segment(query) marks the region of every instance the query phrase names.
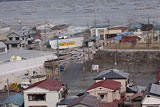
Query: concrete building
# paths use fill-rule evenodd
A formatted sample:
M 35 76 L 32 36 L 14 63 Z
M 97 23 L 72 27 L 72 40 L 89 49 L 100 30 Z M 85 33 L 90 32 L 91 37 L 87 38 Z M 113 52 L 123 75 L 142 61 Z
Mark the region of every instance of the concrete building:
M 7 46 L 2 42 L 0 42 L 0 54 L 7 53 Z
M 144 94 L 142 102 L 141 101 L 142 107 L 160 107 L 160 85 L 155 84 L 151 84 L 150 86 L 149 84 L 149 88 L 148 86 Z
M 129 82 L 129 74 L 124 72 L 123 70 L 111 69 L 110 70 L 106 70 L 99 73 L 99 75 L 98 75 L 93 79 L 97 81 L 95 82 L 103 81 L 101 80 L 109 79 L 120 82 L 121 84 L 121 93 L 125 93 L 126 92 L 126 88 Z
M 87 91 L 89 94 L 95 96 L 99 99 L 104 102 L 114 102 L 116 100 L 120 101 L 121 97 L 120 91 L 121 85 L 121 83 L 119 82 L 107 79 L 106 80 L 97 82 L 92 85 Z
M 24 95 L 25 107 L 56 107 L 57 102 L 61 101 L 64 97 L 65 88 L 62 86 L 62 82 L 55 80 L 51 79 L 47 79 L 42 81 L 41 81 L 34 84 L 29 87 L 25 90 L 24 91 Z
M 0 55 L 0 79 L 0 90 L 2 90 L 6 84 L 7 77 L 8 78 L 10 83 L 16 83 L 20 84 L 17 77 L 23 75 L 34 76 L 34 75 L 36 71 L 36 75 L 45 75 L 45 73 L 44 62 L 48 60 L 52 60 L 57 58 L 57 56 L 52 52 L 42 51 L 24 50 L 9 50 L 7 53 L 3 54 Z

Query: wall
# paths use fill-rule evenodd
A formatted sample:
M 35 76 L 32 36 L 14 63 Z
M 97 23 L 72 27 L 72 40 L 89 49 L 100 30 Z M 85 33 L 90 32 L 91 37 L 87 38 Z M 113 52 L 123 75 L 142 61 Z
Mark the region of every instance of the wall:
M 25 107 L 32 106 L 39 106 L 37 105 L 41 106 L 39 105 L 43 106 L 46 105 L 48 107 L 56 107 L 57 102 L 59 102 L 59 95 L 58 91 L 51 91 L 43 89 L 36 87 L 29 89 L 24 91 L 24 97 L 25 103 Z M 30 93 L 33 93 L 31 94 L 36 93 L 46 93 L 46 101 L 28 101 L 28 96 L 26 95 Z
M 52 55 L 54 54 L 48 54 L 50 55 L 35 57 L 37 58 L 31 58 L 27 60 L 23 60 L 14 62 L 10 62 L 2 64 L 0 64 L 0 90 L 3 89 L 3 88 L 6 83 L 7 78 L 8 78 L 10 83 L 19 83 L 18 78 L 17 80 L 17 76 L 27 73 L 30 73 L 30 75 L 33 75 L 33 71 L 39 72 L 37 73 L 40 74 L 44 74 L 45 72 L 44 73 L 44 69 L 43 65 L 46 60 L 58 58 L 55 56 Z
M 82 37 L 78 37 L 74 38 L 62 39 L 58 40 L 59 48 L 60 49 L 64 49 L 78 47 L 82 47 L 83 43 L 83 39 L 85 38 Z M 57 49 L 57 40 L 50 40 L 50 42 L 51 48 L 56 49 Z M 66 44 L 62 46 L 62 45 L 59 44 Z M 71 43 L 69 46 L 68 43 Z M 73 43 L 74 43 L 74 44 L 73 45 Z
M 156 50 L 121 50 L 110 49 L 106 50 L 101 50 L 96 53 L 94 59 L 92 61 L 88 62 L 87 61 L 86 67 L 89 69 L 91 69 L 91 65 L 94 64 L 99 64 L 99 66 L 100 70 L 111 69 L 115 68 L 125 70 L 123 71 L 129 72 L 146 73 L 154 73 L 158 71 L 159 71 L 160 55 L 160 51 Z M 118 65 L 115 65 L 115 61 L 116 61 Z

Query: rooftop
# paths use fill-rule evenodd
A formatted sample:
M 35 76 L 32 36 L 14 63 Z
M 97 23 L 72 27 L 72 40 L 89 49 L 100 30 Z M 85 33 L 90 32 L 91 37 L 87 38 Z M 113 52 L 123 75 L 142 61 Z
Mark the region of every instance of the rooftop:
M 106 70 L 99 73 L 99 75 L 98 75 L 93 79 L 96 80 L 101 80 L 105 78 L 106 79 L 125 79 L 129 78 L 129 73 L 125 73 L 123 70 L 111 69 L 110 70 Z
M 2 42 L 0 42 L 0 48 L 3 48 L 7 46 Z
M 94 96 L 87 94 L 88 95 L 84 95 L 78 98 L 73 99 L 69 105 L 66 107 L 71 107 L 75 105 L 80 104 L 85 105 L 91 107 L 97 107 L 99 102 L 99 100 Z
M 16 93 L 18 94 L 15 94 L 6 99 L 3 103 L 3 105 L 8 104 L 8 101 L 10 101 L 10 103 L 18 106 L 22 106 L 24 102 L 24 95 L 22 94 Z
M 106 80 L 97 82 L 92 85 L 88 90 L 88 91 L 96 88 L 101 87 L 109 89 L 114 90 L 120 89 L 121 85 L 121 83 L 119 82 L 107 79 Z
M 37 57 L 49 55 L 53 54 L 53 52 L 42 51 L 32 50 L 28 50 L 18 49 L 14 49 L 12 50 L 8 50 L 8 52 L 4 54 L 0 54 L 0 65 L 1 63 L 5 63 L 9 62 L 9 61 L 12 55 L 13 56 L 19 56 L 23 58 L 21 59 L 28 59 Z
M 42 88 L 47 90 L 54 91 L 59 91 L 62 87 L 62 82 L 56 80 L 50 79 L 45 79 L 47 80 L 43 80 L 34 84 L 33 84 L 27 88 L 24 90 L 26 90 L 36 87 Z

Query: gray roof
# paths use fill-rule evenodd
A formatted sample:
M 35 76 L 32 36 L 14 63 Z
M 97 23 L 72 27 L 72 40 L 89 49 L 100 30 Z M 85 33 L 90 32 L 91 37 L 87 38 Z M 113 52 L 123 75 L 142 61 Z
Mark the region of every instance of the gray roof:
M 3 48 L 7 46 L 2 42 L 0 42 L 0 48 Z
M 74 98 L 69 98 L 71 99 L 67 98 L 65 99 L 64 99 L 57 103 L 57 105 L 68 105 L 73 99 Z
M 94 96 L 87 94 L 88 95 L 84 95 L 78 98 L 76 98 L 73 100 L 71 102 L 67 107 L 72 107 L 72 106 L 80 104 L 85 105 L 91 107 L 97 107 L 100 101 L 101 100 L 99 100 Z
M 150 89 L 150 93 L 156 95 L 160 96 L 160 85 L 154 84 L 152 84 Z
M 12 50 L 8 50 L 8 52 L 4 54 L 0 54 L 0 65 L 2 63 L 6 63 L 10 60 L 11 56 L 16 55 L 14 56 L 19 56 L 25 59 L 27 59 L 43 56 L 50 55 L 54 54 L 54 52 L 44 51 L 30 50 L 18 49 L 14 49 Z
M 111 69 L 110 70 L 106 70 L 99 73 L 99 75 L 98 75 L 93 79 L 96 80 L 102 80 L 103 78 L 108 79 L 128 79 L 129 77 L 129 73 L 125 73 L 123 70 Z

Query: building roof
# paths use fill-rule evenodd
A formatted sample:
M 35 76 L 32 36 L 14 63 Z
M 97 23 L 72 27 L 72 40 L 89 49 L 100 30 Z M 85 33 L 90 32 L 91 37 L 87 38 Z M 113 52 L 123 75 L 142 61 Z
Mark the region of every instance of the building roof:
M 8 50 L 7 53 L 3 54 L 0 55 L 0 64 L 7 63 L 11 62 L 8 60 L 10 60 L 12 56 L 19 56 L 23 58 L 21 59 L 27 60 L 33 58 L 41 57 L 44 56 L 53 55 L 53 52 L 45 51 L 31 50 L 18 49 L 14 49 L 12 50 Z
M 125 79 L 129 78 L 129 73 L 125 73 L 124 71 L 115 69 L 109 69 L 111 70 L 106 70 L 99 73 L 99 75 L 98 75 L 93 79 L 96 80 L 101 80 L 105 78 L 106 79 Z
M 5 48 L 7 46 L 2 42 L 0 42 L 0 48 Z
M 148 94 L 151 95 L 155 96 L 160 97 L 160 85 L 156 84 L 150 84 L 146 89 L 144 93 L 144 96 L 143 97 Z
M 137 93 L 135 94 L 130 97 L 132 101 L 133 100 L 136 99 L 136 98 L 144 96 L 143 95 L 143 93 Z
M 121 85 L 121 83 L 119 82 L 108 79 L 105 79 L 107 80 L 97 82 L 92 85 L 88 90 L 88 91 L 94 89 L 98 87 L 101 87 L 109 89 L 114 90 L 120 89 Z
M 34 84 L 32 84 L 32 85 L 25 89 L 26 90 L 36 87 L 42 88 L 47 90 L 54 91 L 59 91 L 62 87 L 62 82 L 56 80 L 50 79 L 47 79 L 43 80 Z
M 10 101 L 10 103 L 18 106 L 22 106 L 24 103 L 24 95 L 22 94 L 17 93 L 13 95 L 8 98 L 4 101 L 2 105 L 4 106 L 4 105 L 9 103 Z
M 68 99 L 70 98 L 66 98 L 57 103 L 57 105 L 69 105 L 67 104 L 72 103 L 70 102 L 74 99 L 72 98 Z
M 100 102 L 99 105 L 99 107 L 118 107 L 118 103 L 114 102 Z
M 50 29 L 55 30 L 62 30 L 68 28 L 68 25 L 64 24 L 60 25 L 57 25 Z
M 97 25 L 95 26 L 90 27 L 92 28 L 107 28 L 109 26 L 107 25 Z
M 80 104 L 85 105 L 91 107 L 97 107 L 98 105 L 100 100 L 99 100 L 94 96 L 87 94 L 88 95 L 84 95 L 78 98 L 73 99 L 71 102 L 72 103 L 68 103 L 70 104 L 66 107 L 72 107 L 72 106 Z
M 129 27 L 127 26 L 117 26 L 113 27 L 109 30 L 121 30 L 123 32 L 127 31 Z

